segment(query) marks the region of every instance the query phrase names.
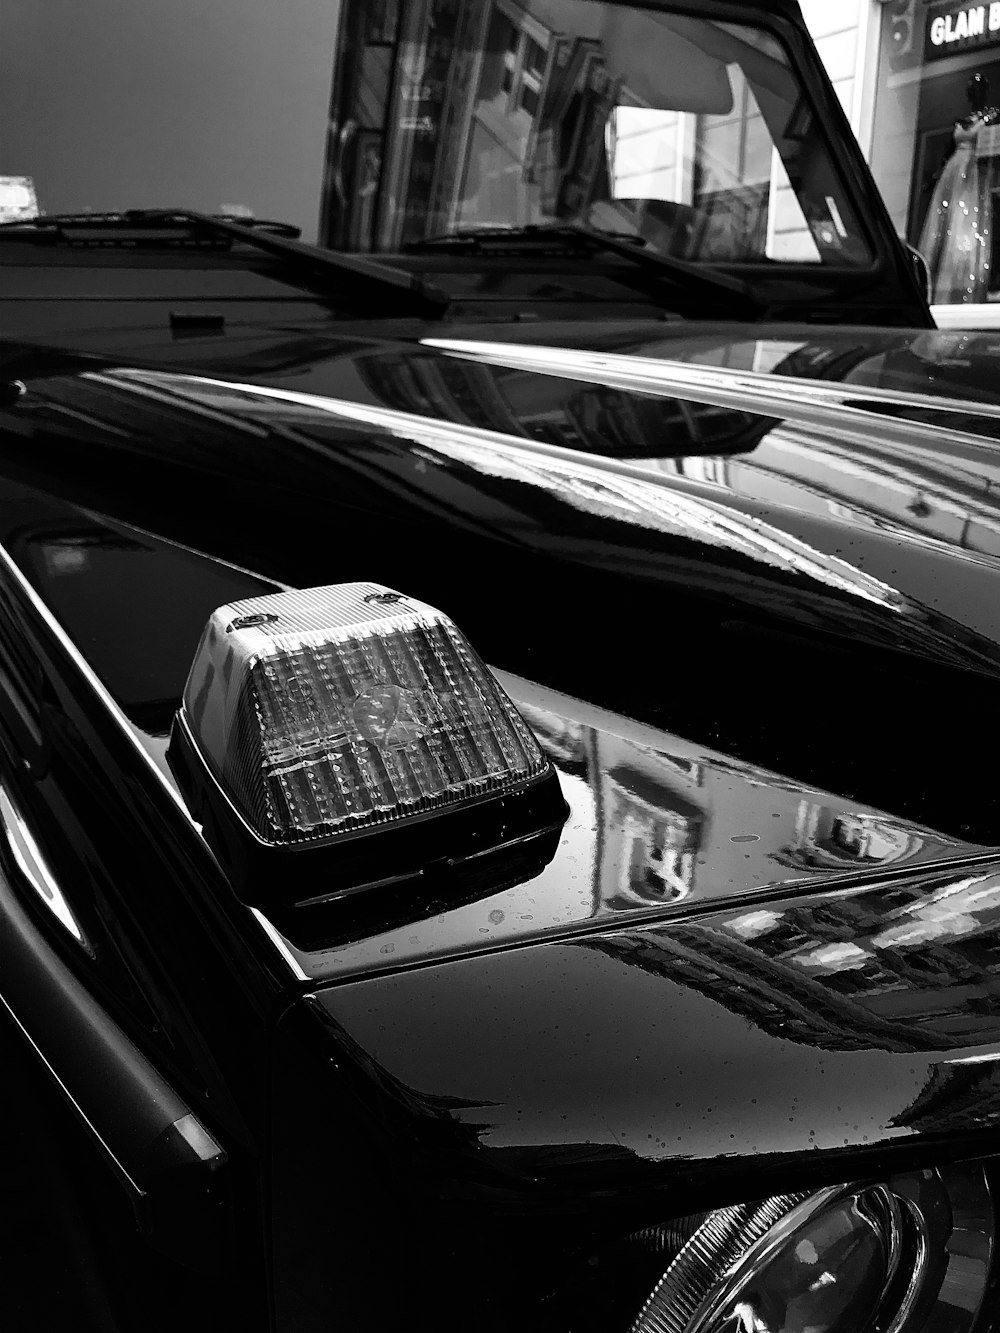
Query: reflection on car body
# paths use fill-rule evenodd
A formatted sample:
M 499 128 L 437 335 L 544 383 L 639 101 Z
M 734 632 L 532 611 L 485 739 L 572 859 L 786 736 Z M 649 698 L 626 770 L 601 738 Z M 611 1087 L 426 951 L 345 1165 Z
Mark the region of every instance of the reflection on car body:
M 989 336 L 935 332 L 909 257 L 896 238 L 791 0 L 756 7 L 433 1 L 344 5 L 339 15 L 318 249 L 299 242 L 296 226 L 165 200 L 86 217 L 75 200 L 0 230 L 7 316 L 0 361 L 0 1002 L 59 1096 L 34 1133 L 41 1165 L 72 1141 L 58 1197 L 92 1224 L 94 1242 L 71 1269 L 95 1295 L 85 1315 L 51 1314 L 51 1326 L 141 1328 L 525 1330 L 534 1333 L 989 1333 L 995 1328 L 1000 811 L 993 772 L 999 671 L 996 349 Z

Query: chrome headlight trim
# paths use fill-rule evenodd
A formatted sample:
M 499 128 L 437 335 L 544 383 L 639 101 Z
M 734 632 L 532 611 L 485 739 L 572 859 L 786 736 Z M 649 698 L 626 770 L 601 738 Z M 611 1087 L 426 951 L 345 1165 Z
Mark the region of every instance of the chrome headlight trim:
M 859 1220 L 868 1223 L 881 1252 L 880 1269 L 872 1272 L 876 1301 L 868 1324 L 882 1333 L 930 1333 L 940 1325 L 965 1333 L 973 1328 L 989 1286 L 994 1245 L 995 1219 L 988 1181 L 981 1163 L 902 1174 L 882 1182 L 845 1184 L 806 1194 L 790 1194 L 714 1210 L 677 1252 L 630 1327 L 632 1333 L 712 1333 L 729 1326 L 738 1303 L 787 1251 L 794 1238 L 839 1205 L 849 1204 Z M 853 1326 L 831 1325 L 831 1333 L 868 1333 Z

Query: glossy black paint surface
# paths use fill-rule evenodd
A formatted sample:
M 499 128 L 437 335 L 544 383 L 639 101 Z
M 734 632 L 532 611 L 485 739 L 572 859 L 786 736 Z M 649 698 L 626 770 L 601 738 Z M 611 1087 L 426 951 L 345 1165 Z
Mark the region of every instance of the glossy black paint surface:
M 296 1152 L 296 1189 L 355 1144 L 350 1191 L 362 1207 L 373 1157 L 388 1190 L 401 1171 L 446 1236 L 459 1200 L 475 1236 L 488 1237 L 494 1208 L 597 1208 L 595 1225 L 613 1229 L 689 1207 L 994 1149 L 1000 1016 L 996 950 L 1000 824 L 992 774 L 998 661 L 994 350 L 987 337 L 789 330 L 765 341 L 703 328 L 677 336 L 640 324 L 589 330 L 590 350 L 648 358 L 673 378 L 658 385 L 588 361 L 539 374 L 493 352 L 363 338 L 212 353 L 204 367 L 194 346 L 168 365 L 68 367 L 21 359 L 28 391 L 0 414 L 0 542 L 98 675 L 124 717 L 118 722 L 43 634 L 10 573 L 2 578 L 6 614 L 42 667 L 22 680 L 21 735 L 40 734 L 33 771 L 17 775 L 20 800 L 67 879 L 81 856 L 92 866 L 119 938 L 102 952 L 99 988 L 143 1048 L 164 1050 L 160 1015 L 185 1018 L 190 1033 L 166 1065 L 215 1130 L 263 1094 L 263 1033 L 294 992 L 311 994 L 279 1024 L 277 1165 Z M 179 810 L 164 749 L 199 632 L 213 606 L 274 587 L 376 578 L 442 607 L 493 666 L 555 763 L 571 812 L 554 862 L 528 882 L 418 907 L 388 929 L 379 904 L 328 924 L 323 945 L 276 953 Z M 160 969 L 169 994 L 143 1033 L 123 978 Z M 523 329 L 520 346 L 585 348 L 580 328 Z M 311 1212 L 299 1192 L 278 1207 L 291 1236 Z M 336 1135 L 310 1125 L 302 1101 L 336 1110 Z M 145 836 L 155 848 L 147 888 L 130 881 Z M 258 1161 L 259 1129 L 236 1118 L 248 1163 Z M 279 1238 L 285 1283 L 306 1261 Z M 196 976 L 219 1010 L 191 1013 Z M 192 975 L 169 971 L 195 945 L 202 962 Z M 312 1245 L 326 1244 L 329 1211 L 321 1207 Z M 208 1070 L 221 1103 L 194 1093 Z M 697 374 L 726 364 L 741 380 Z
M 997 1121 L 998 966 L 996 936 L 1000 893 L 995 872 L 974 869 L 963 875 L 927 875 L 870 890 L 826 891 L 767 905 L 753 904 L 566 937 L 537 949 L 502 951 L 320 992 L 318 1002 L 353 1046 L 381 1070 L 385 1086 L 426 1106 L 448 1104 L 455 1132 L 484 1168 L 528 1189 L 598 1189 L 615 1178 L 641 1180 L 640 1165 L 703 1167 L 702 1187 L 716 1189 L 718 1176 L 740 1177 L 817 1149 L 870 1151 L 928 1136 L 982 1137 L 980 1151 L 989 1151 Z
M 451 613 L 493 666 L 764 768 L 958 837 L 995 842 L 997 802 L 984 775 L 1000 629 L 995 613 L 995 469 L 990 416 L 913 400 L 857 406 L 846 438 L 833 404 L 819 425 L 757 414 L 749 389 L 740 409 L 529 372 L 480 363 L 444 351 L 351 342 L 299 349 L 300 365 L 263 375 L 250 355 L 253 389 L 228 365 L 219 383 L 139 371 L 32 378 L 30 393 L 5 416 L 7 476 L 255 572 L 243 596 L 280 582 L 300 586 L 370 577 L 410 589 Z M 766 342 L 704 334 L 651 340 L 595 330 L 591 339 L 601 350 L 699 362 L 776 363 L 779 389 L 793 373 L 990 403 L 989 337 L 794 332 Z M 83 635 L 98 669 L 132 709 L 161 710 L 150 730 L 165 730 L 210 596 L 168 600 L 189 629 L 148 628 L 141 661 L 123 664 L 110 624 L 75 626 L 84 585 L 107 606 L 100 541 L 72 578 L 47 574 L 39 538 L 24 557 L 74 635 Z M 153 564 L 171 579 L 168 556 L 138 556 L 143 537 L 119 535 L 137 546 L 113 560 L 137 571 L 128 587 L 132 614 L 142 614 Z M 531 331 L 541 346 L 580 343 L 580 329 Z M 804 744 L 803 726 L 817 728 L 823 743 Z M 935 699 L 935 724 L 923 722 L 927 699 Z M 832 724 L 837 710 L 854 720 L 853 729 Z M 790 384 L 786 413 L 799 406 Z
M 204 306 L 205 273 L 127 264 L 6 266 L 19 321 L 0 346 L 0 379 L 25 383 L 0 397 L 0 544 L 16 568 L 0 560 L 0 773 L 49 859 L 87 946 L 65 931 L 0 845 L 0 865 L 28 919 L 95 1000 L 226 1147 L 230 1250 L 213 1258 L 226 1313 L 185 1301 L 166 1270 L 140 1294 L 173 1295 L 188 1328 L 406 1327 L 520 1329 L 594 1250 L 685 1210 L 995 1150 L 1000 822 L 993 772 L 997 661 L 996 352 L 991 340 L 895 331 L 715 328 L 651 316 L 651 301 L 613 265 L 558 277 L 546 271 L 446 273 L 431 259 L 412 267 L 453 290 L 456 318 L 438 327 L 301 293 L 265 264 L 219 276 L 215 337 L 166 336 L 172 306 Z M 199 632 L 215 605 L 276 587 L 378 577 L 443 607 L 495 667 L 556 765 L 572 812 L 551 866 L 515 885 L 469 884 L 461 895 L 325 917 L 323 941 L 296 949 L 248 911 L 179 801 L 166 740 Z M 905 324 L 927 320 L 903 253 L 881 237 L 882 266 L 847 289 L 834 273 L 775 289 L 774 310 Z M 665 365 L 773 371 L 772 383 L 668 378 L 519 361 L 468 340 L 643 357 Z M 791 40 L 816 77 L 816 110 L 835 131 L 876 231 L 888 220 L 803 31 Z M 108 693 L 82 673 L 30 593 L 34 589 Z M 797 26 L 796 6 L 775 0 L 766 7 Z

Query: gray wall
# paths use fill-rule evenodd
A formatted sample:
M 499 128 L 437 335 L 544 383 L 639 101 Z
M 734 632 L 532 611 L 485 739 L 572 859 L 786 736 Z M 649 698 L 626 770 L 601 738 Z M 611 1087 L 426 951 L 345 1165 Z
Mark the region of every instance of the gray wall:
M 43 211 L 173 205 L 215 210 L 223 203 L 251 205 L 257 215 L 281 218 L 302 226 L 305 240 L 316 238 L 326 126 L 339 0 L 1 0 L 0 15 L 0 174 L 32 175 Z

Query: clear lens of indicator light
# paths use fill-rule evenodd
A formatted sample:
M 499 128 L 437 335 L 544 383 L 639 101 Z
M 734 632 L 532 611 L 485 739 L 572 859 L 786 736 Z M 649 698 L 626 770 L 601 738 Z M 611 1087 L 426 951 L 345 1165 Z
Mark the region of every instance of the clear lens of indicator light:
M 405 821 L 511 791 L 542 776 L 549 767 L 527 725 L 467 641 L 446 616 L 433 608 L 376 584 L 357 583 L 258 597 L 219 608 L 207 623 L 185 691 L 181 719 L 197 752 L 245 824 L 264 844 L 292 846 Z

